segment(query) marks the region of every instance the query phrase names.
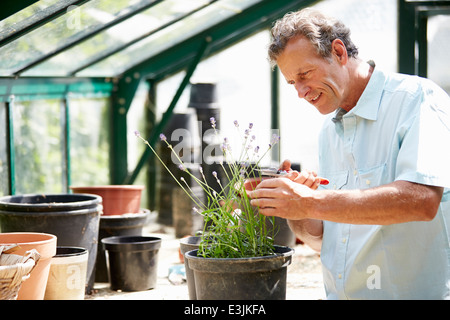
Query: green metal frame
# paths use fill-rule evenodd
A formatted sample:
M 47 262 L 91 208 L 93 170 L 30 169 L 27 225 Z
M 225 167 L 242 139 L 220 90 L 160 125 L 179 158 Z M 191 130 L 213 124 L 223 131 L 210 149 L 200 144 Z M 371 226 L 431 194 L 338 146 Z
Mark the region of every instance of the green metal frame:
M 409 74 L 420 75 L 418 76 L 427 77 L 427 27 L 428 17 L 439 14 L 450 14 L 450 1 L 446 0 L 434 1 L 418 0 L 398 0 L 398 48 L 399 52 L 398 57 L 398 64 L 399 72 Z

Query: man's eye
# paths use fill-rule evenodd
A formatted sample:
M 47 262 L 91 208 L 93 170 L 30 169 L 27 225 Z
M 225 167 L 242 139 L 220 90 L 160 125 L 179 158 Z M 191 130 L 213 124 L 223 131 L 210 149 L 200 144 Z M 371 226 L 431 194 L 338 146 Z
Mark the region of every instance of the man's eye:
M 298 74 L 302 77 L 304 77 L 309 74 L 310 71 L 308 71 Z

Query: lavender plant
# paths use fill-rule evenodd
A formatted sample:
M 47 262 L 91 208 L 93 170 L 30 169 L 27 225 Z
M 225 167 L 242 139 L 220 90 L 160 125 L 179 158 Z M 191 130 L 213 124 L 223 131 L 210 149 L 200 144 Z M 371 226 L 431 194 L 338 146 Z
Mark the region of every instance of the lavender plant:
M 202 233 L 200 246 L 197 255 L 210 258 L 239 258 L 264 256 L 274 254 L 274 238 L 276 231 L 273 221 L 274 217 L 267 217 L 259 213 L 257 209 L 251 205 L 245 189 L 245 181 L 252 178 L 261 178 L 258 168 L 262 159 L 279 140 L 279 136 L 273 134 L 271 142 L 263 154 L 261 156 L 259 146 L 255 146 L 256 138 L 252 133 L 253 124 L 251 123 L 242 133 L 238 122 L 234 120 L 234 125 L 242 140 L 239 156 L 235 159 L 228 138 L 224 138 L 221 147 L 224 161 L 219 163 L 227 182 L 223 186 L 217 172 L 211 172 L 220 188 L 217 192 L 208 184 L 201 165 L 199 169 L 202 177 L 198 178 L 188 170 L 163 134 L 160 135 L 161 140 L 166 143 L 176 157 L 180 164 L 179 169 L 185 171 L 196 183 L 202 187 L 206 195 L 206 200 L 202 201 L 191 189 L 188 183 L 182 177 L 179 181 L 167 167 L 146 139 L 145 140 L 138 132 L 134 132 L 151 150 L 178 184 L 186 193 L 195 205 L 194 210 L 204 218 L 204 229 Z M 216 120 L 211 117 L 210 122 L 217 136 Z

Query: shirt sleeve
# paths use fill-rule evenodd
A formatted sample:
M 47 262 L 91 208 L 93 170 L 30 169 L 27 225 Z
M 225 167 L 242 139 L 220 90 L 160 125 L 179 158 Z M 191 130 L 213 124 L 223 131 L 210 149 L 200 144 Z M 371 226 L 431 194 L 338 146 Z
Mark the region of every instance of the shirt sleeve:
M 396 180 L 404 180 L 429 185 L 439 186 L 450 188 L 450 98 L 443 90 L 429 80 L 424 80 L 422 91 L 415 103 L 419 103 L 419 108 L 416 108 L 416 114 L 411 119 L 410 125 L 407 129 L 401 143 L 396 169 Z

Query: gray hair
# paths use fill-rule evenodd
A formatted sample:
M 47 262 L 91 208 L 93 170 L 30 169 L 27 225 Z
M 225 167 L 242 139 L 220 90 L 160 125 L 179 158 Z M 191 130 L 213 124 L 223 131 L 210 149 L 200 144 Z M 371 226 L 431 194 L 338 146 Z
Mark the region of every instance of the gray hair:
M 274 67 L 278 58 L 284 50 L 289 40 L 300 35 L 305 36 L 316 47 L 318 54 L 324 58 L 329 58 L 331 55 L 331 44 L 336 39 L 340 39 L 346 47 L 348 56 L 356 58 L 358 54 L 358 49 L 353 43 L 350 38 L 350 29 L 346 27 L 343 23 L 336 19 L 325 15 L 313 9 L 308 8 L 295 12 L 287 13 L 284 17 L 275 23 L 271 31 L 272 40 L 268 48 L 269 61 Z

